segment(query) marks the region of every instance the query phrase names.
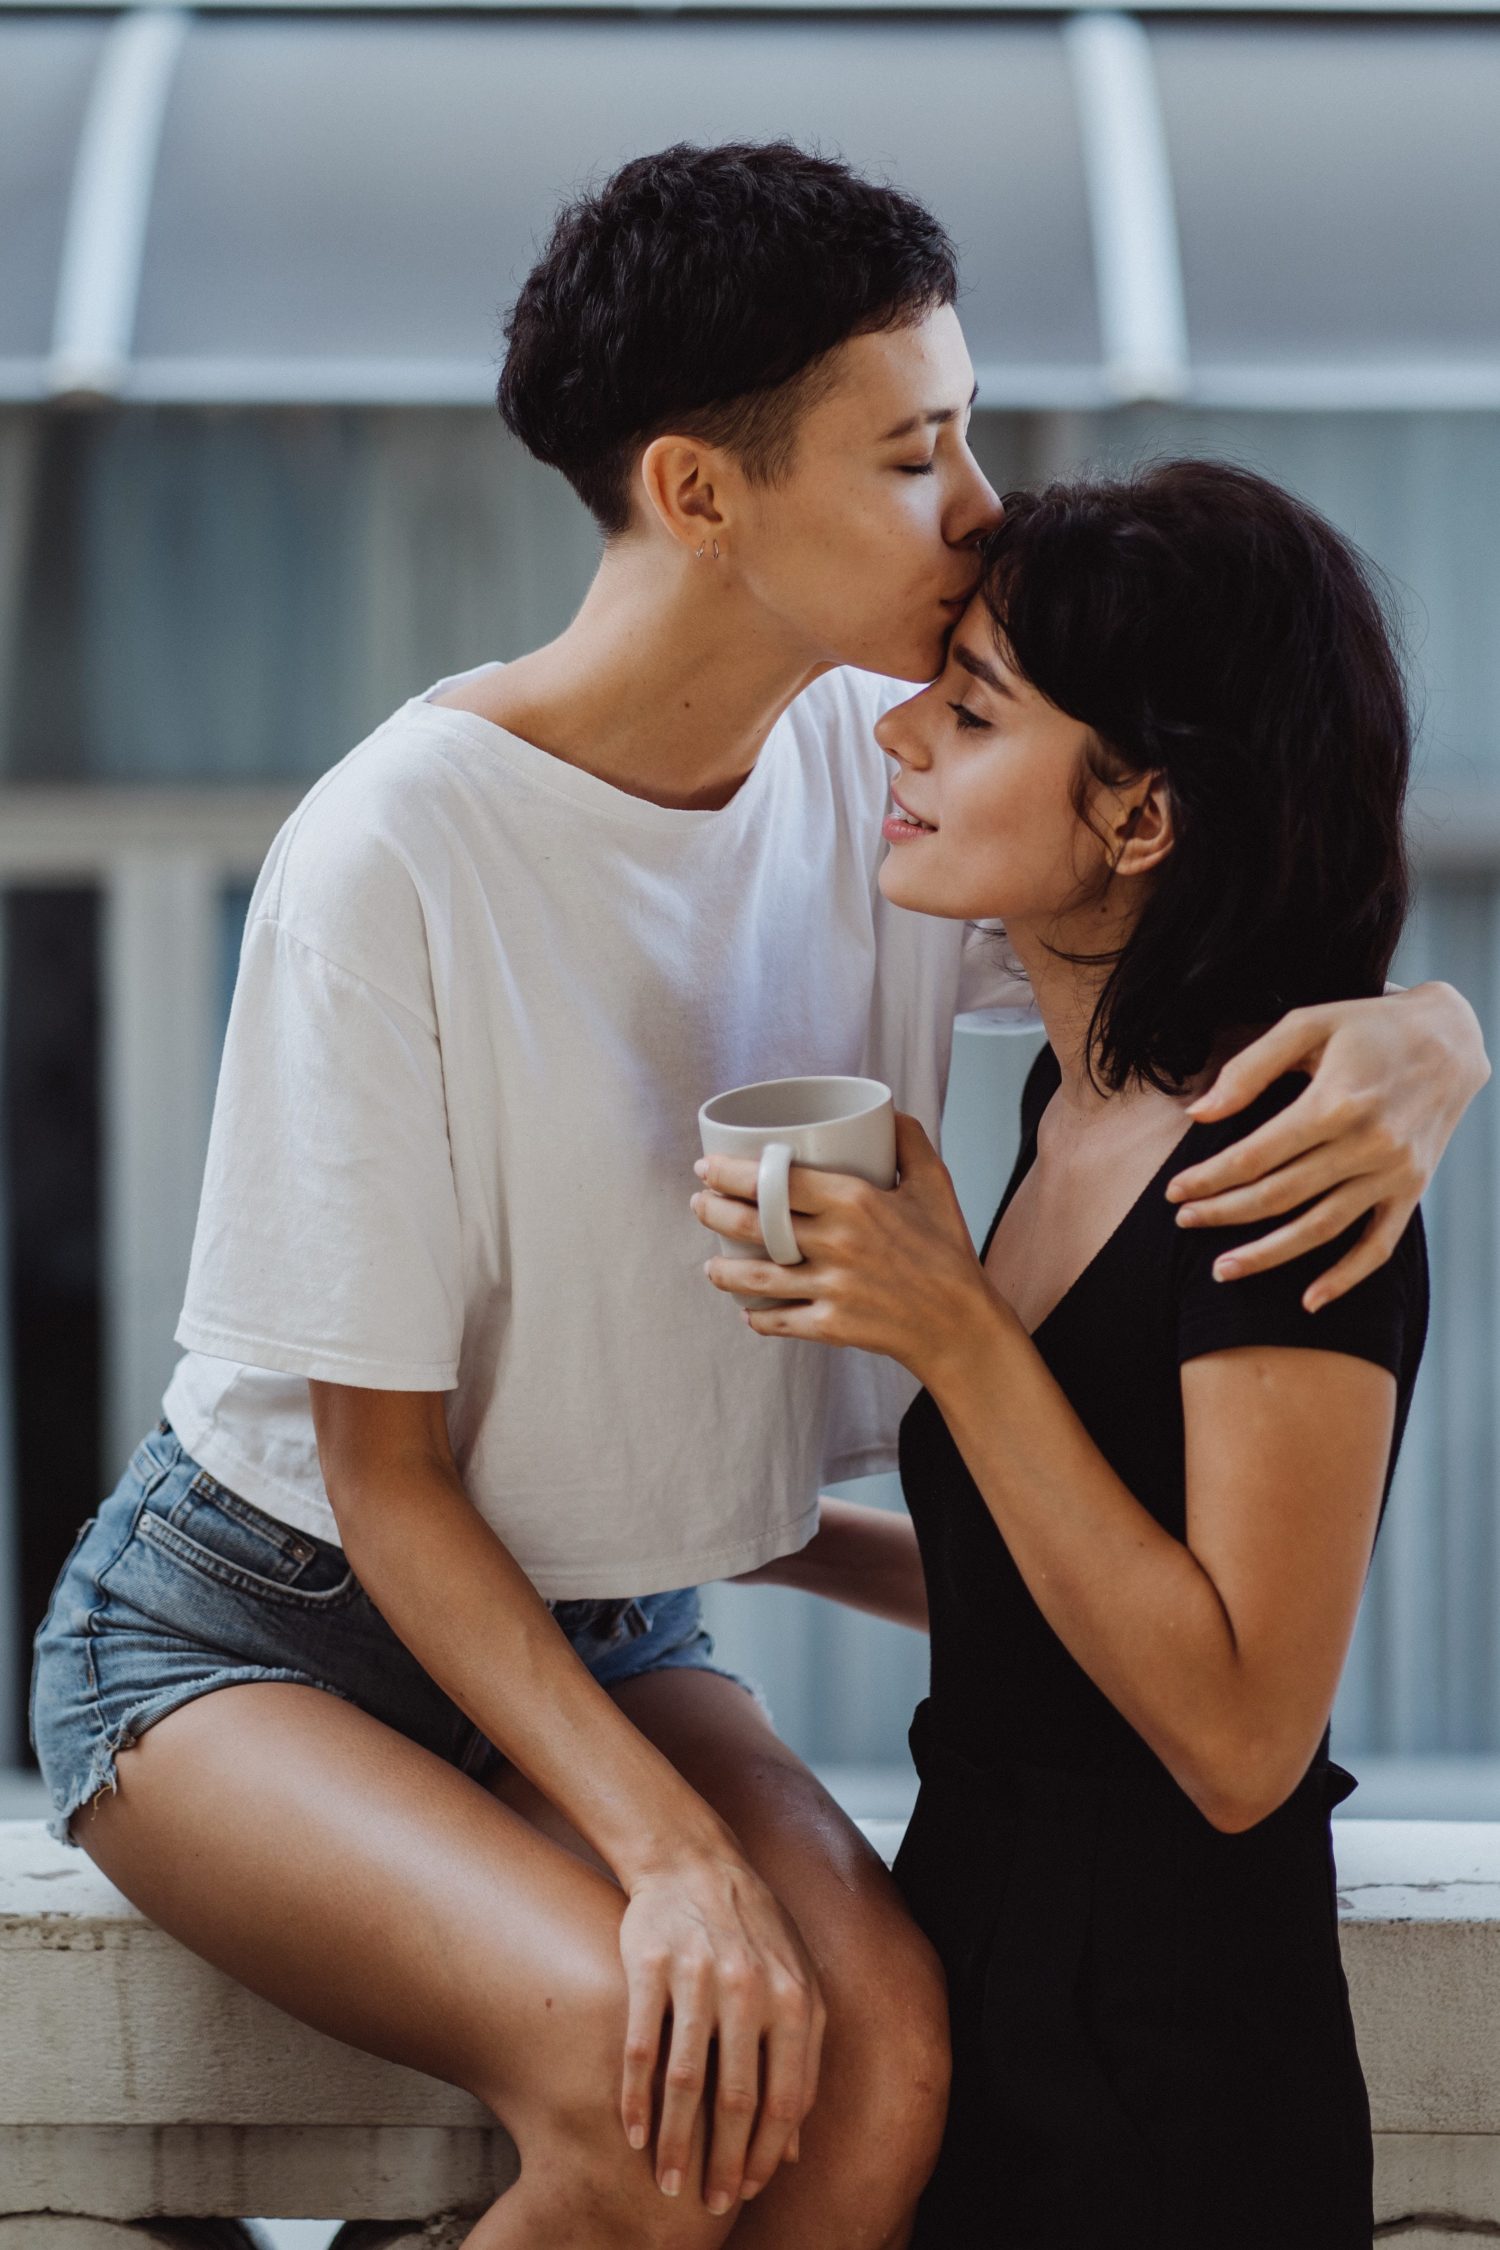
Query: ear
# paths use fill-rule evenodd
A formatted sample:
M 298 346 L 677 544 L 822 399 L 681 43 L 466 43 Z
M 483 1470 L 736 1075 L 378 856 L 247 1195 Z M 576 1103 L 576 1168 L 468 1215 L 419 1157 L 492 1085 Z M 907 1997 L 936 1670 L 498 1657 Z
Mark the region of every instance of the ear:
M 653 439 L 644 449 L 637 471 L 638 485 L 650 518 L 692 554 L 708 538 L 723 538 L 728 525 L 720 497 L 726 480 L 726 459 L 718 448 L 688 438 L 668 435 Z
M 1141 775 L 1119 785 L 1112 791 L 1109 815 L 1114 875 L 1137 878 L 1155 871 L 1168 856 L 1175 842 L 1174 813 L 1170 789 L 1164 774 L 1158 770 Z

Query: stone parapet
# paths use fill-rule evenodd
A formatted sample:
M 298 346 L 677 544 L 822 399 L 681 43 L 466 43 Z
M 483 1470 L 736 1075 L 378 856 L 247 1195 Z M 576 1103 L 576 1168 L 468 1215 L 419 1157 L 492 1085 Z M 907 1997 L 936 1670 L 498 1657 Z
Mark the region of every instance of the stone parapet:
M 98 2221 L 253 2215 L 392 2220 L 453 2210 L 499 2193 L 515 2172 L 515 2149 L 482 2106 L 454 2087 L 316 2033 L 204 1963 L 138 1913 L 81 1851 L 54 1844 L 39 1821 L 7 1821 L 0 1836 L 0 2250 L 101 2250 L 109 2230 L 68 2225 L 66 2215 Z M 1348 1820 L 1335 1823 L 1342 1942 L 1376 2129 L 1378 2241 L 1406 2250 L 1451 2250 L 1455 2237 L 1500 2242 L 1500 1824 Z M 862 1824 L 888 1860 L 900 1841 L 901 1822 Z

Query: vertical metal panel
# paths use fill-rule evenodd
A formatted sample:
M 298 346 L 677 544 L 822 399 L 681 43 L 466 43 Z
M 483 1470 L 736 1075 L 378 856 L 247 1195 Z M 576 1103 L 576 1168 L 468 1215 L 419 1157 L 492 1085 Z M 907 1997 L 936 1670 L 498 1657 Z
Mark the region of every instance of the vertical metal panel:
M 1188 342 L 1174 192 L 1150 41 L 1144 26 L 1128 15 L 1107 11 L 1071 19 L 1065 32 L 1079 110 L 1094 246 L 1100 325 L 1107 375 L 1122 400 L 1176 398 L 1189 388 Z
M 187 33 L 188 14 L 175 7 L 129 9 L 116 19 L 104 44 L 81 134 L 59 269 L 50 384 L 55 392 L 112 393 L 125 378 L 132 339 L 156 160 L 172 80 Z
M 15 1760 L 23 1750 L 19 1652 L 23 1641 L 20 1595 L 20 1520 L 16 1470 L 13 1398 L 13 1359 L 10 1328 L 9 1173 L 5 1074 L 6 922 L 0 893 L 0 1767 Z
M 183 1295 L 208 1135 L 219 1033 L 220 884 L 212 862 L 182 854 L 132 853 L 110 867 L 105 932 L 106 1035 L 105 1040 L 106 1163 L 104 1205 L 106 1292 L 104 1427 L 107 1461 L 118 1469 L 159 1412 L 162 1389 L 178 1354 L 172 1339 Z
M 91 885 L 10 886 L 0 895 L 6 926 L 3 1092 L 8 1184 L 8 1259 L 16 1480 L 22 1503 L 17 1571 L 23 1637 L 38 1622 L 75 1529 L 99 1497 L 100 1300 L 98 1180 L 100 1158 L 98 896 Z

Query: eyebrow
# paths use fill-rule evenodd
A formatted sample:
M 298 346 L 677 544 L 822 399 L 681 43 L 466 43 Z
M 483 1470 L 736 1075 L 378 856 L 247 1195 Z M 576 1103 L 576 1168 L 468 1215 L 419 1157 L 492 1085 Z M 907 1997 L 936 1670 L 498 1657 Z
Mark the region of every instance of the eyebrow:
M 950 656 L 960 667 L 1007 699 L 1017 701 L 1013 690 L 1001 675 L 984 659 L 955 642 L 950 647 Z
M 879 442 L 884 443 L 909 434 L 921 427 L 940 426 L 956 418 L 958 410 L 952 406 L 922 415 L 914 415 L 884 433 Z M 966 404 L 971 408 L 977 398 L 978 386 L 977 379 Z

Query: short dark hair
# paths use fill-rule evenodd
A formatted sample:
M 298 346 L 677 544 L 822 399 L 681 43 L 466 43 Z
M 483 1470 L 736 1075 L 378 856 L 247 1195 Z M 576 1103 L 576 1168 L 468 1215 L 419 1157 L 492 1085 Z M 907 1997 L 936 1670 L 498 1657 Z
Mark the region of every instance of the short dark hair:
M 1116 1090 L 1132 1078 L 1172 1091 L 1202 1072 L 1223 1032 L 1270 1023 L 1294 1006 L 1380 993 L 1410 901 L 1402 813 L 1411 755 L 1410 717 L 1389 603 L 1373 565 L 1312 508 L 1262 477 L 1218 460 L 1167 460 L 1121 480 L 1072 482 L 1004 496 L 1005 520 L 984 544 L 985 591 L 1002 651 L 1042 695 L 1091 730 L 1078 801 L 1082 811 L 1089 779 L 1160 771 L 1172 798 L 1175 838 L 1136 922 L 1112 962 L 1094 1014 L 1092 1060 L 1099 1081 Z
M 911 197 L 788 142 L 697 147 L 684 143 L 628 163 L 599 190 L 564 207 L 509 316 L 496 401 L 505 423 L 534 456 L 560 469 L 609 536 L 629 526 L 629 471 L 636 450 L 655 436 L 678 431 L 732 448 L 752 479 L 773 484 L 791 463 L 799 414 L 817 395 L 816 371 L 831 351 L 856 334 L 913 324 L 957 295 L 954 248 L 940 223 Z

